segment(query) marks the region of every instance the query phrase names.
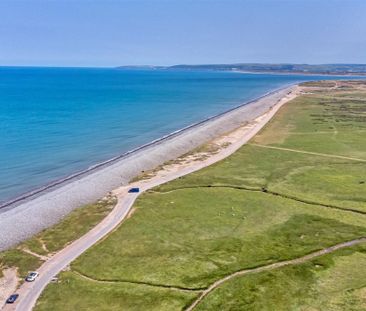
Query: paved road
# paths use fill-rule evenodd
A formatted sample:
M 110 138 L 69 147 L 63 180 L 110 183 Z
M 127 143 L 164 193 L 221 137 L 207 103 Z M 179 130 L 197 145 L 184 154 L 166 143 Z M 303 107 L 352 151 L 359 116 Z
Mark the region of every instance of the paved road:
M 140 187 L 141 193 L 127 193 L 127 187 L 119 189 L 118 198 L 118 203 L 111 213 L 99 224 L 81 238 L 75 241 L 53 256 L 42 265 L 38 271 L 41 275 L 33 282 L 23 284 L 18 291 L 20 296 L 17 302 L 13 305 L 6 305 L 3 310 L 29 311 L 33 309 L 39 296 L 47 285 L 52 279 L 56 275 L 68 266 L 71 262 L 117 227 L 128 214 L 137 197 L 143 192 L 149 189 L 201 169 L 225 158 L 233 153 L 252 138 L 274 115 L 280 108 L 284 104 L 296 96 L 295 93 L 289 95 L 280 101 L 270 110 L 266 114 L 259 118 L 257 122 L 247 128 L 239 140 L 229 146 L 216 154 L 203 161 L 194 163 L 188 166 L 175 171 L 169 172 L 162 176 L 160 175 L 149 180 L 137 182 L 129 187 Z
M 41 267 L 39 270 L 40 276 L 35 282 L 23 284 L 18 292 L 20 294 L 19 301 L 16 305 L 4 308 L 4 310 L 20 310 L 22 311 L 31 310 L 35 304 L 37 299 L 45 287 L 52 279 L 56 275 L 66 267 L 81 254 L 116 227 L 128 213 L 137 196 L 136 194 L 131 194 L 125 197 L 123 201 L 119 202 L 115 209 L 108 215 L 100 225 L 91 230 L 89 233 L 82 238 L 76 241 L 52 257 L 46 262 Z

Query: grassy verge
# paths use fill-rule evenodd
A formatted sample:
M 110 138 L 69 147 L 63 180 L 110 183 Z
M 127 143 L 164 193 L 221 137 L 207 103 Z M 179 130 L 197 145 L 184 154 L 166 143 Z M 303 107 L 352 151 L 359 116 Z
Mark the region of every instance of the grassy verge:
M 1 270 L 7 267 L 17 267 L 20 277 L 24 278 L 28 271 L 34 270 L 38 268 L 46 257 L 63 248 L 69 243 L 75 240 L 83 235 L 91 229 L 107 215 L 116 203 L 116 198 L 108 196 L 93 204 L 89 204 L 74 210 L 59 223 L 52 227 L 41 232 L 32 238 L 20 244 L 15 248 L 6 251 L 0 252 L 0 266 Z
M 9 267 L 14 267 L 18 268 L 18 273 L 19 277 L 24 278 L 29 271 L 33 271 L 41 265 L 42 261 L 37 257 L 26 253 L 18 249 L 10 249 L 12 250 L 5 251 L 0 253 L 0 277 L 2 277 L 2 270 Z
M 226 148 L 230 143 L 219 144 L 212 142 L 210 142 L 198 147 L 187 153 L 175 159 L 167 161 L 164 163 L 151 170 L 143 171 L 137 176 L 131 180 L 131 183 L 137 182 L 142 180 L 149 179 L 155 176 L 160 171 L 168 167 L 173 165 L 187 163 L 193 161 L 199 161 L 207 159 L 210 156 L 218 153 L 221 148 Z

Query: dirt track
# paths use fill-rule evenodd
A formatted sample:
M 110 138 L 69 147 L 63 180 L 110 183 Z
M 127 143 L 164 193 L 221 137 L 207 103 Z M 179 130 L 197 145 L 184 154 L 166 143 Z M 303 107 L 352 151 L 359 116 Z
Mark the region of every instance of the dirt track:
M 319 156 L 333 158 L 349 160 L 354 161 L 362 162 L 366 162 L 366 159 L 357 158 L 344 156 L 338 155 L 328 154 L 313 152 L 301 150 L 287 148 L 272 146 L 263 145 L 259 144 L 250 144 L 250 145 L 262 148 L 274 149 L 279 150 L 292 152 L 306 154 Z

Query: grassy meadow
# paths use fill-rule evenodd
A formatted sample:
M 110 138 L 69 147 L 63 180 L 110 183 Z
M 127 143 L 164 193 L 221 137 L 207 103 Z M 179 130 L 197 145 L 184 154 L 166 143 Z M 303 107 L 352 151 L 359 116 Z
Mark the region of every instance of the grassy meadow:
M 72 263 L 70 271 L 61 273 L 60 282 L 48 286 L 38 303 L 36 310 L 115 310 L 184 310 L 206 288 L 214 282 L 237 271 L 266 265 L 280 261 L 301 257 L 307 254 L 342 242 L 366 236 L 366 83 L 329 82 L 325 83 L 309 83 L 303 90 L 304 94 L 284 106 L 270 123 L 248 144 L 226 159 L 200 171 L 153 189 L 140 196 L 135 205 L 135 212 L 119 228 Z M 334 252 L 303 264 L 235 278 L 227 282 L 212 292 L 197 306 L 197 310 L 346 310 L 344 306 L 353 306 L 349 310 L 366 310 L 366 304 L 366 245 Z
M 251 274 L 233 279 L 212 292 L 198 305 L 196 310 L 238 310 L 261 311 L 284 310 L 295 310 L 312 311 L 316 310 L 339 311 L 351 310 L 356 311 L 362 311 L 366 309 L 366 289 L 365 285 L 366 273 L 366 246 L 358 246 L 336 252 L 296 266 L 290 266 L 271 271 L 255 274 Z
M 37 306 L 36 310 L 48 311 L 50 310 L 54 311 L 77 310 L 84 311 L 89 310 L 108 311 L 135 310 L 133 311 L 149 310 L 153 311 L 170 310 L 180 310 L 185 306 L 187 302 L 191 301 L 196 297 L 196 293 L 185 292 L 139 284 L 117 283 L 100 283 L 86 279 L 72 272 L 66 272 L 61 274 L 59 283 L 51 283 L 42 297 Z

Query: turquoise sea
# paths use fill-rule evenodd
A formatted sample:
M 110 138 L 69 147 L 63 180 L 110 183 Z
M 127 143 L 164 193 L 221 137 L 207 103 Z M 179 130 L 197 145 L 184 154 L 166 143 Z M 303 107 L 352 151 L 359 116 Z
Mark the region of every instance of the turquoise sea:
M 193 123 L 233 107 L 283 85 L 300 81 L 326 79 L 316 76 L 276 75 L 201 71 L 133 70 L 86 68 L 36 68 L 0 67 L 0 201 L 5 201 L 27 191 L 117 155 Z

